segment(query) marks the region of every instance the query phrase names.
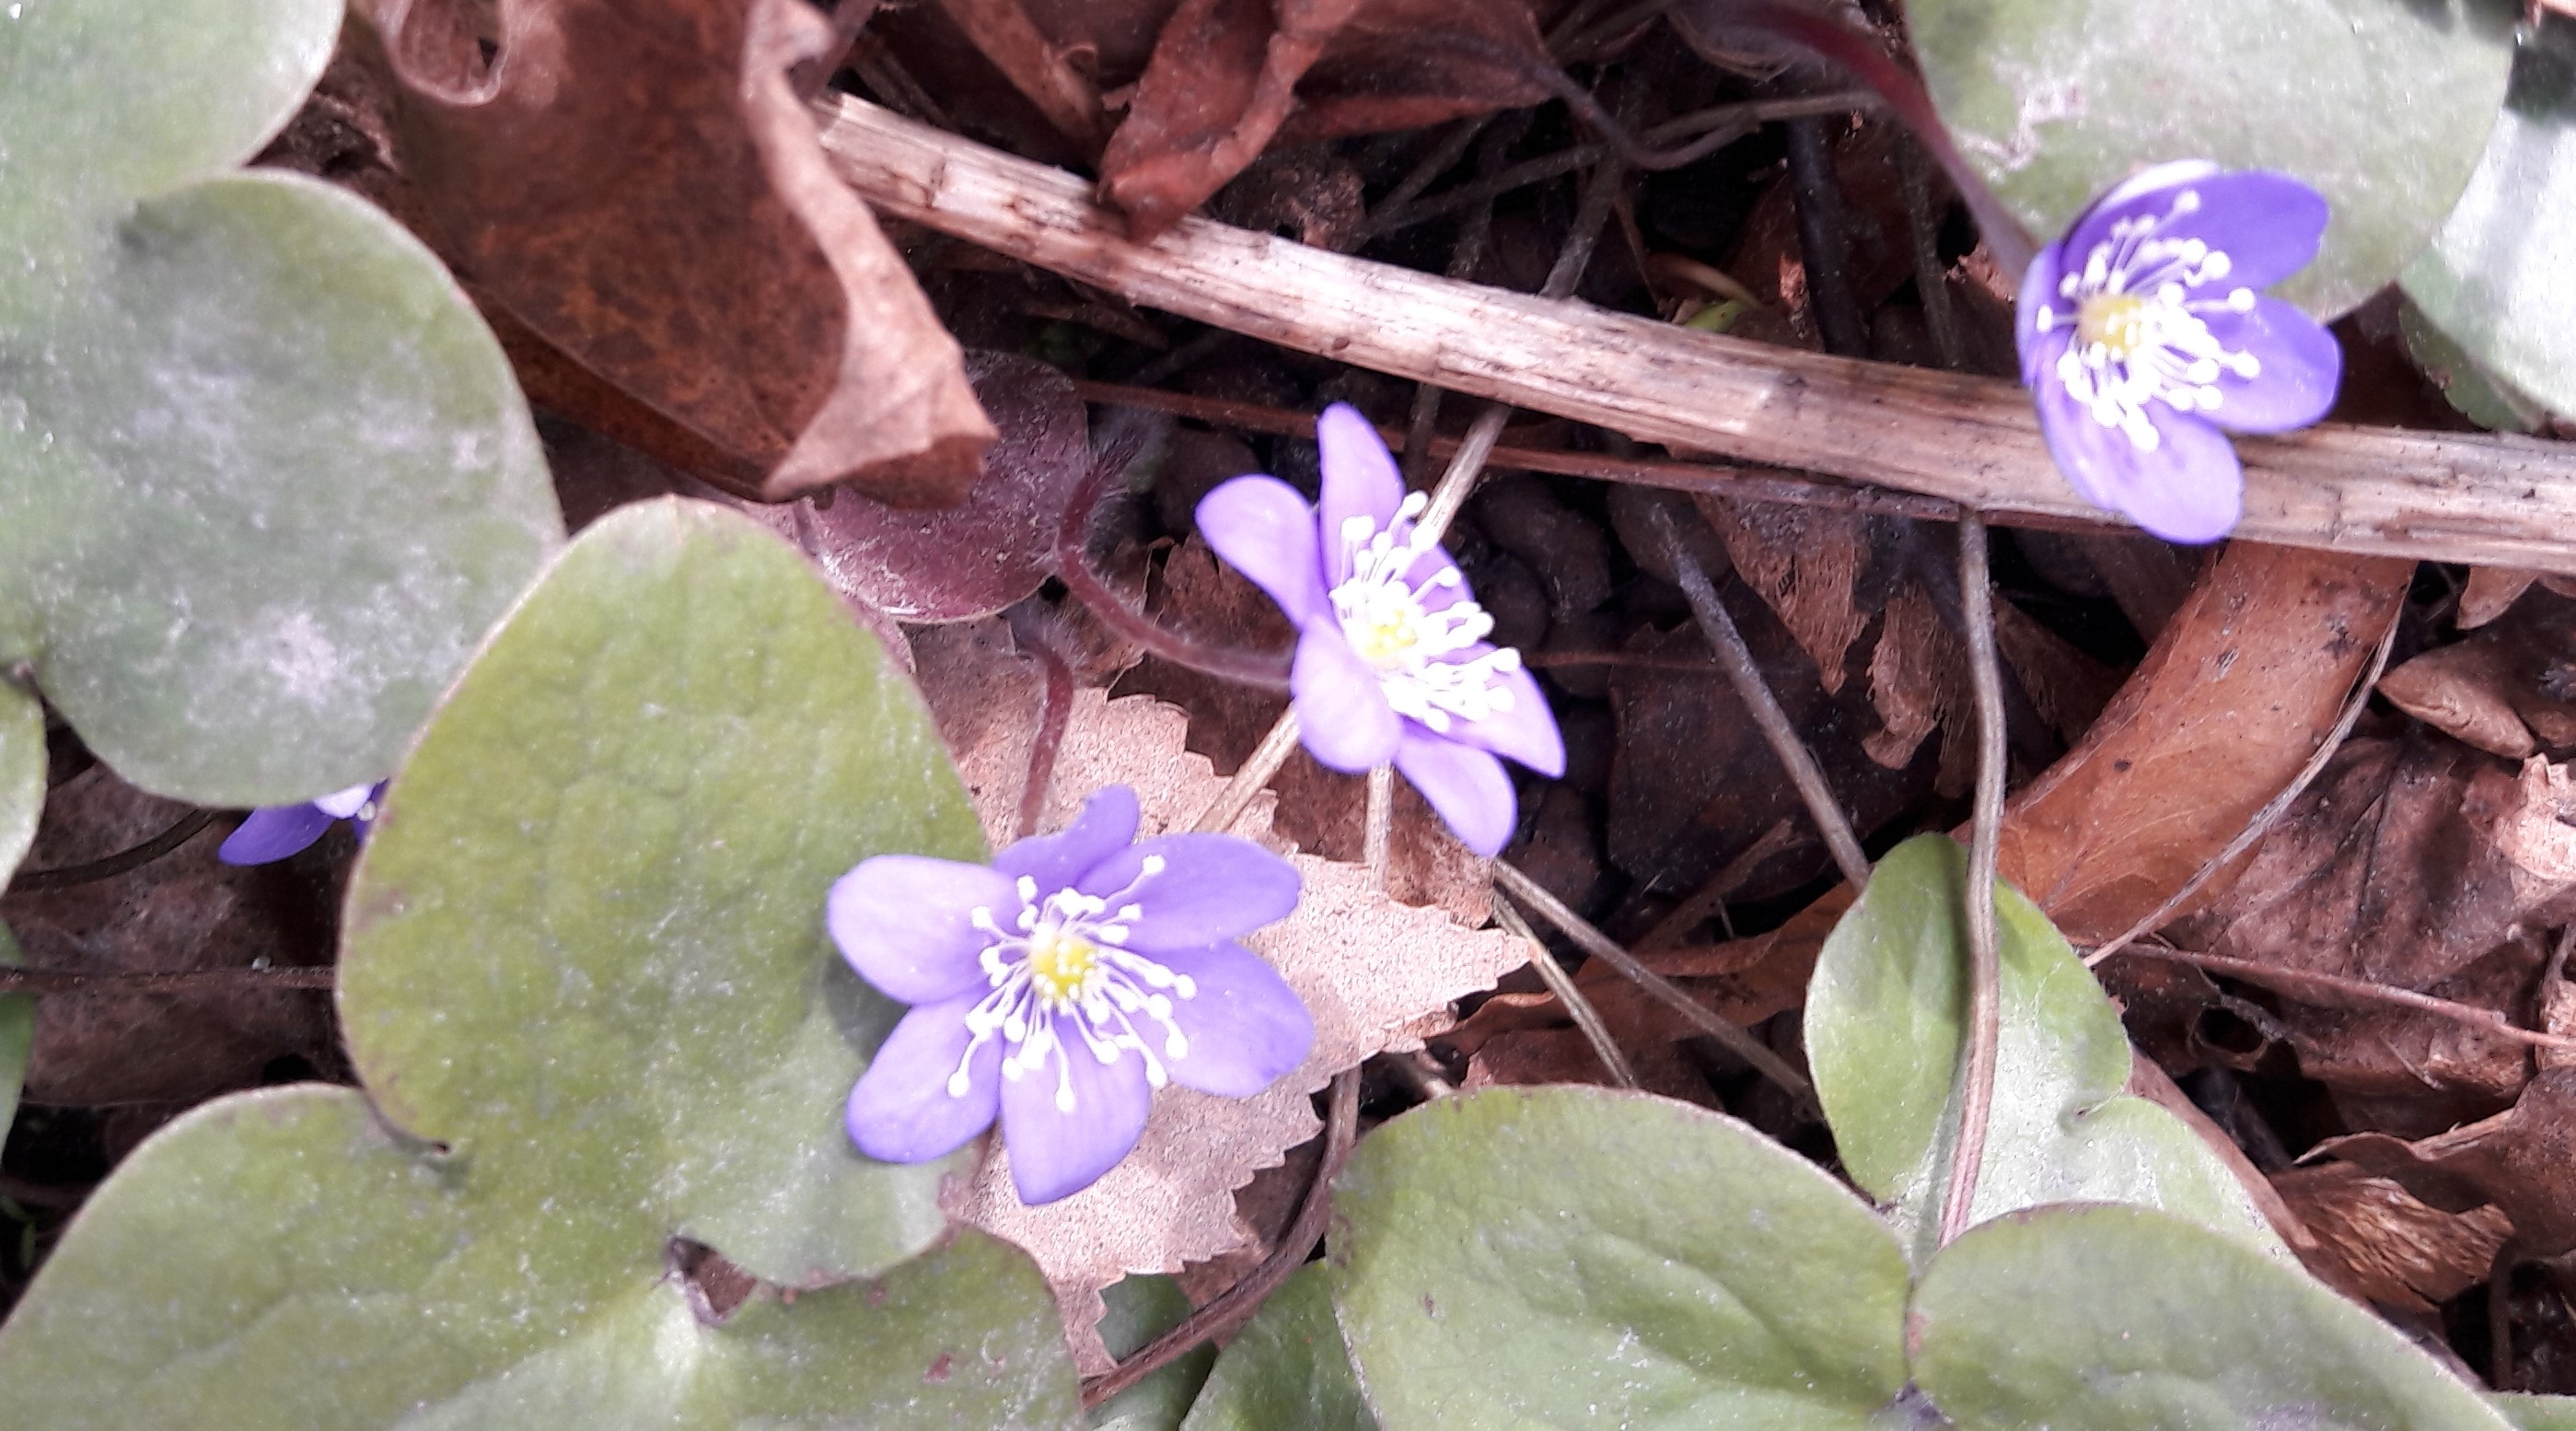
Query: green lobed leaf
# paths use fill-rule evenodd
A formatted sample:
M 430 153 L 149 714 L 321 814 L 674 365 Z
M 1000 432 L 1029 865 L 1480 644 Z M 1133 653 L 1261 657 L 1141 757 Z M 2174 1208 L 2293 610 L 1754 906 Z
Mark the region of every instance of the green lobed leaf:
M 2440 388 L 2447 402 L 2468 420 L 2491 431 L 2530 433 L 2540 430 L 2548 419 L 2547 408 L 2502 379 L 2441 330 L 2412 302 L 2403 302 L 2399 310 L 2399 330 L 2409 356 L 2422 374 Z
M 2321 0 L 2300 4 L 2248 4 L 2236 0 L 1910 0 L 1906 22 L 1933 98 L 1963 152 L 2043 242 L 2052 241 L 2095 196 L 2142 167 L 2180 158 L 2288 172 L 2320 190 L 2333 212 L 2319 259 L 2278 292 L 2323 317 L 2350 310 L 2394 277 L 2436 232 L 2470 177 L 2504 95 L 2518 7 L 2490 0 Z
M 1218 1353 L 1210 1344 L 1185 1354 L 1125 1391 L 1089 1410 L 1090 1431 L 1174 1431 L 1191 1409 Z M 1098 1327 L 1105 1347 L 1113 1357 L 1123 1360 L 1187 1317 L 1192 1308 L 1188 1297 L 1173 1278 L 1155 1273 L 1127 1276 L 1103 1291 L 1105 1313 Z
M 0 1426 L 58 1431 L 80 1428 L 563 1428 L 1076 1426 L 1070 1364 L 1043 1280 L 1017 1252 L 974 1233 L 881 1279 L 750 1304 L 721 1327 L 699 1322 L 677 1277 L 661 1275 L 653 1247 L 642 1271 L 617 1266 L 635 1218 L 570 1196 L 544 1221 L 498 1224 L 476 1186 L 481 1170 L 434 1154 L 382 1125 L 357 1091 L 306 1084 L 232 1096 L 196 1109 L 140 1147 L 85 1209 L 0 1338 Z
M 1379 1431 L 1357 1384 L 1331 1302 L 1328 1265 L 1315 1262 L 1290 1277 L 1222 1351 L 1181 1431 L 1269 1431 L 1292 1427 L 1305 1431 Z
M 2137 1207 L 2098 1205 L 2034 1209 L 1974 1228 L 1941 1252 L 1926 1271 L 1911 1308 L 1916 1383 L 1964 1431 L 2081 1427 L 2088 1431 L 2157 1431 L 2178 1427 L 2296 1428 L 2310 1431 L 2499 1431 L 2508 1424 L 2482 1397 L 2381 1321 L 2304 1274 L 2196 1223 Z
M 2576 1431 L 2576 1397 L 2520 1394 L 2490 1394 L 2490 1405 L 2521 1431 Z
M 32 1050 L 36 1005 L 33 995 L 15 994 L 0 996 L 0 1141 L 4 1141 L 14 1121 Z M 6 924 L 0 924 L 0 966 L 17 966 L 23 961 Z
M 1905 1385 L 1901 1318 L 1908 1274 L 1894 1238 L 1869 1210 L 1814 1166 L 1731 1119 L 1671 1100 L 1591 1088 L 1497 1088 L 1423 1105 L 1375 1129 L 1337 1180 L 1332 1255 L 1335 1301 L 1361 1386 L 1386 1431 L 1467 1431 L 1534 1426 L 1736 1427 L 1805 1431 L 1867 1426 Z
M 43 712 L 40 701 L 0 671 L 0 890 L 4 888 L 33 841 L 46 793 L 46 744 Z M 12 1126 L 32 1046 L 35 999 L 26 995 L 0 995 L 0 1141 Z M 0 964 L 15 965 L 22 961 L 6 926 L 0 923 Z
M 858 859 L 892 850 L 977 858 L 978 829 L 917 695 L 797 554 L 739 513 L 671 499 L 614 512 L 573 543 L 459 682 L 388 795 L 347 897 L 340 1002 L 354 1062 L 373 1096 L 316 1087 L 271 1090 L 210 1105 L 146 1144 L 101 1189 L 0 1335 L 0 1428 L 483 1426 L 1074 1425 L 1073 1375 L 1047 1289 L 1021 1254 L 971 1237 L 863 1292 L 845 1284 L 700 1328 L 666 1267 L 675 1236 L 702 1242 L 765 1279 L 810 1287 L 891 1267 L 943 1235 L 936 1186 L 969 1156 L 914 1168 L 872 1164 L 850 1150 L 838 1116 L 849 1088 L 898 1010 L 850 976 L 822 929 L 823 892 Z
M 1826 941 L 1811 982 L 1804 1021 L 1809 1061 L 1844 1167 L 1862 1189 L 1894 1205 L 1890 1217 L 1918 1267 L 1932 1251 L 1957 1128 L 1957 1078 L 1968 999 L 1964 921 L 1965 851 L 1944 835 L 1910 839 L 1882 859 L 1863 895 Z M 2009 885 L 1998 886 L 2000 966 L 1998 1069 L 1974 1212 L 1978 1222 L 2036 1203 L 2115 1200 L 2165 1208 L 2277 1250 L 2279 1244 L 2229 1168 L 2180 1119 L 2124 1091 L 2133 1054 L 2115 1008 L 2045 915 Z
M 122 776 L 158 792 L 210 804 L 281 804 L 383 776 L 481 637 L 561 541 L 562 529 L 530 417 L 498 344 L 429 251 L 383 214 L 336 187 L 278 171 L 218 176 L 284 123 L 332 50 L 341 7 L 315 0 L 190 0 L 140 7 L 103 0 L 32 0 L 0 13 L 0 666 L 28 661 L 57 708 Z
M 2516 59 L 2509 97 L 2474 175 L 2430 247 L 2405 268 L 2401 281 L 2409 297 L 2435 327 L 2499 380 L 2562 414 L 2576 414 L 2576 25 L 2555 21 L 2542 26 Z M 2481 423 L 2500 425 L 2464 406 Z

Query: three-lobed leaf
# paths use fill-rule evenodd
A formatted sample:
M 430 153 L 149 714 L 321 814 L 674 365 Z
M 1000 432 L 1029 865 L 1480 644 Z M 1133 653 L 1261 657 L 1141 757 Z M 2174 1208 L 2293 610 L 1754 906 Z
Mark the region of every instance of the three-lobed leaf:
M 0 1428 L 370 1426 L 1070 1425 L 1078 1420 L 1070 1363 L 1045 1284 L 1022 1255 L 970 1233 L 928 1260 L 901 1266 L 944 1234 L 936 1187 L 963 1162 L 892 1168 L 858 1158 L 839 1126 L 841 1101 L 897 1010 L 849 974 L 822 931 L 822 891 L 857 860 L 891 850 L 976 858 L 981 837 L 916 695 L 794 552 L 737 513 L 664 500 L 613 513 L 571 546 L 459 682 L 394 785 L 351 885 L 342 959 L 342 1015 L 367 1093 L 308 1085 L 210 1103 L 146 1144 L 103 1186 L 0 1335 Z M 679 1236 L 706 1244 L 767 1280 L 813 1288 L 790 1303 L 763 1293 L 722 1327 L 700 1324 L 669 1262 Z
M 1931 1253 L 1955 1142 L 1968 987 L 1964 922 L 1965 852 L 1944 835 L 1925 835 L 1897 847 L 1879 863 L 1866 890 L 1823 946 L 1810 986 L 1804 1026 L 1810 1065 L 1845 1168 L 1863 1190 L 1894 1205 L 1889 1215 L 1918 1267 Z M 1998 1069 L 1973 1213 L 1978 1222 L 2035 1204 L 2088 1200 L 2135 1202 L 2190 1216 L 2271 1249 L 2278 1244 L 2229 1168 L 2185 1125 L 2161 1108 L 2124 1092 L 2133 1053 L 2115 1008 L 2045 915 L 2008 884 L 1997 889 L 2000 963 Z
M 139 8 L 103 0 L 44 0 L 0 21 L 0 492 L 0 665 L 31 664 L 41 687 L 94 749 L 137 785 L 207 804 L 282 803 L 383 776 L 490 624 L 561 541 L 561 528 L 528 412 L 495 340 L 429 252 L 389 218 L 341 190 L 287 173 L 221 173 L 251 155 L 286 120 L 331 54 L 341 7 L 318 0 L 188 0 Z
M 2094 197 L 2139 169 L 2172 160 L 2208 159 L 2229 167 L 2283 170 L 2320 190 L 2333 212 L 2318 260 L 2280 288 L 2283 296 L 2327 317 L 2353 308 L 2397 275 L 2441 225 L 2475 167 L 2502 98 L 2513 45 L 2513 8 L 2480 0 L 2324 0 L 2299 4 L 2247 4 L 2234 0 L 1912 0 L 1905 17 L 1929 90 L 1961 150 L 2043 242 L 2055 238 Z
M 2138 1207 L 2091 1205 L 2029 1210 L 1974 1228 L 1942 1251 L 1927 1268 L 1910 1310 L 1916 1383 L 1962 1431 L 2036 1431 L 2047 1426 L 2113 1431 L 2209 1426 L 2339 1431 L 2500 1431 L 2508 1424 L 2474 1391 L 2373 1315 L 2240 1241 L 2180 1218 Z
M 1672 1100 L 1589 1088 L 1502 1088 L 1434 1101 L 1386 1123 L 1364 1141 L 1336 1182 L 1333 1294 L 1361 1386 L 1386 1431 L 1478 1431 L 1534 1425 L 1729 1426 L 1817 1431 L 1868 1426 L 1904 1387 L 1903 1310 L 1908 1274 L 1896 1241 L 1873 1213 L 1813 1165 L 1730 1119 Z

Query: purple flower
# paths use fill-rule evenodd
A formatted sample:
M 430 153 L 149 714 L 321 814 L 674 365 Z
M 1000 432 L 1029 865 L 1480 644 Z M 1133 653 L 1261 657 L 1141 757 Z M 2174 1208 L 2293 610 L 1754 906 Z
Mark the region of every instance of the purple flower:
M 285 859 L 313 845 L 335 822 L 353 819 L 359 837 L 363 840 L 376 815 L 378 799 L 387 782 L 380 781 L 351 787 L 300 805 L 255 809 L 224 841 L 217 851 L 220 861 L 234 865 L 256 865 Z
M 2228 533 L 2242 513 L 2242 473 L 2226 432 L 2276 433 L 2317 422 L 2334 401 L 2342 363 L 2331 334 L 2295 306 L 2256 292 L 2296 272 L 2314 257 L 2329 215 L 2325 199 L 2295 178 L 2261 171 L 2224 171 L 2203 160 L 2147 169 L 2102 196 L 2030 264 L 2019 293 L 2017 335 L 2023 382 L 2034 390 L 2041 428 L 2060 470 L 2088 501 L 2122 511 L 2151 533 L 2178 542 L 2210 542 Z
M 1317 423 L 1323 475 L 1320 510 L 1273 476 L 1233 478 L 1209 493 L 1196 510 L 1198 528 L 1218 553 L 1272 596 L 1301 632 L 1290 681 L 1304 745 L 1319 763 L 1352 774 L 1392 761 L 1470 848 L 1486 857 L 1500 852 L 1516 825 L 1516 794 L 1498 755 L 1553 777 L 1564 771 L 1564 744 L 1546 701 L 1515 650 L 1487 642 L 1493 625 L 1448 554 L 1413 525 L 1429 499 L 1406 490 L 1388 449 L 1356 409 L 1335 403 Z
M 1304 1061 L 1314 1038 L 1310 1014 L 1279 974 L 1235 939 L 1287 915 L 1298 903 L 1301 881 L 1289 863 L 1241 838 L 1210 834 L 1173 834 L 1135 844 L 1139 805 L 1129 787 L 1103 788 L 1063 832 L 1012 844 L 989 867 L 909 855 L 869 858 L 835 883 L 826 908 L 828 929 L 853 968 L 884 994 L 912 1005 L 851 1092 L 845 1123 L 858 1150 L 881 1161 L 915 1163 L 950 1153 L 999 1119 L 1018 1196 L 1030 1205 L 1056 1201 L 1093 1183 L 1136 1146 L 1155 1090 L 1168 1082 L 1228 1097 L 1250 1097 Z

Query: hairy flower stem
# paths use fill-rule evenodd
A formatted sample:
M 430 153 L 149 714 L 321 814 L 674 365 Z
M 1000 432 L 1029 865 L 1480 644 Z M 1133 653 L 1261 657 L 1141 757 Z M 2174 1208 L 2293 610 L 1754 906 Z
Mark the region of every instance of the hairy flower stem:
M 1360 1070 L 1353 1068 L 1336 1075 L 1329 1094 L 1325 1147 L 1314 1178 L 1294 1221 L 1263 1262 L 1231 1287 L 1122 1362 L 1114 1370 L 1085 1382 L 1080 1392 L 1086 1409 L 1098 1406 L 1206 1342 L 1227 1335 L 1248 1322 L 1266 1300 L 1303 1265 L 1325 1233 L 1330 1214 L 1332 1185 L 1356 1137 Z
M 1967 877 L 1964 889 L 1970 996 L 1966 1045 L 1962 1057 L 1960 1121 L 1941 1218 L 1940 1242 L 1947 1243 L 1969 1227 L 1988 1134 L 1999 1044 L 2000 973 L 1996 899 L 1998 851 L 2006 771 L 2004 719 L 1988 565 L 1988 531 L 1981 516 L 1964 510 L 1959 523 L 1959 572 L 1977 716 L 1978 764 Z
M 1512 864 L 1497 859 L 1493 866 L 1496 885 L 1570 938 L 1589 955 L 1601 959 L 1647 994 L 1687 1020 L 1697 1031 L 1707 1034 L 1792 1096 L 1805 1111 L 1821 1116 L 1812 1084 L 1749 1031 L 1721 1017 L 1650 968 Z
M 1507 901 L 1496 901 L 1493 906 L 1495 922 L 1528 945 L 1531 966 L 1563 1005 L 1617 1086 L 1634 1091 L 1639 1085 L 1633 1070 L 1602 1018 L 1535 931 Z
M 1829 785 L 1769 687 L 1732 618 L 1674 528 L 1669 516 L 1658 506 L 1651 516 L 1699 626 L 1724 674 L 1790 776 L 1845 880 L 1857 891 L 1867 887 L 1870 863 Z
M 1371 769 L 1367 777 L 1365 817 L 1363 836 L 1363 859 L 1371 873 L 1373 883 L 1381 890 L 1388 889 L 1391 861 L 1392 808 L 1394 790 L 1392 765 L 1381 764 Z

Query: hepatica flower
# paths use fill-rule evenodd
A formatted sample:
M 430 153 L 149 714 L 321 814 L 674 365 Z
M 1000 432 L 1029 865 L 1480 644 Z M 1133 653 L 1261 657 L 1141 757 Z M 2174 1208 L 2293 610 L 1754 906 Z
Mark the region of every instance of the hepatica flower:
M 283 860 L 311 846 L 332 826 L 342 820 L 353 820 L 362 840 L 376 817 L 377 803 L 386 782 L 381 781 L 351 787 L 303 804 L 257 809 L 218 847 L 218 860 L 232 865 L 255 865 Z
M 1408 494 L 1388 449 L 1356 409 L 1336 403 L 1318 421 L 1323 476 L 1320 507 L 1310 507 L 1292 487 L 1267 474 L 1234 478 L 1207 494 L 1196 511 L 1197 526 L 1215 550 L 1273 597 L 1300 632 L 1290 683 L 1304 746 L 1320 764 L 1352 774 L 1392 762 L 1472 850 L 1491 857 L 1508 841 L 1516 820 L 1515 791 L 1498 757 L 1507 757 L 1553 778 L 1564 769 L 1564 749 L 1552 712 L 1515 651 L 1487 641 L 1493 625 L 1448 554 L 1415 526 L 1428 498 Z
M 1249 841 L 1226 835 L 1177 833 L 1135 844 L 1139 805 L 1127 786 L 1099 791 L 1064 832 L 1014 843 L 988 867 L 910 855 L 867 859 L 834 884 L 826 909 L 829 931 L 855 970 L 886 995 L 912 1005 L 851 1092 L 846 1128 L 861 1152 L 886 1162 L 919 1162 L 952 1152 L 999 1119 L 1016 1191 L 1031 1206 L 1064 1198 L 1097 1180 L 1137 1145 L 1154 1090 L 1170 1083 L 1228 1097 L 1250 1097 L 1305 1060 L 1314 1026 L 1299 997 L 1267 963 L 1235 940 L 1290 913 L 1301 893 L 1295 868 Z
M 2041 428 L 2059 468 L 2089 502 L 2123 511 L 2150 532 L 2177 542 L 2208 542 L 2227 534 L 2242 514 L 2242 472 L 2227 432 L 2272 433 L 2315 423 L 2332 404 L 2340 376 L 2340 348 L 2325 329 L 2294 306 L 2256 291 L 2291 275 L 2313 258 L 2329 216 L 2325 199 L 2298 180 L 2262 171 L 2223 171 L 2208 162 L 2187 160 L 2146 170 L 2101 197 L 2031 263 L 2020 290 L 2016 331 L 2023 380 L 2034 392 Z

